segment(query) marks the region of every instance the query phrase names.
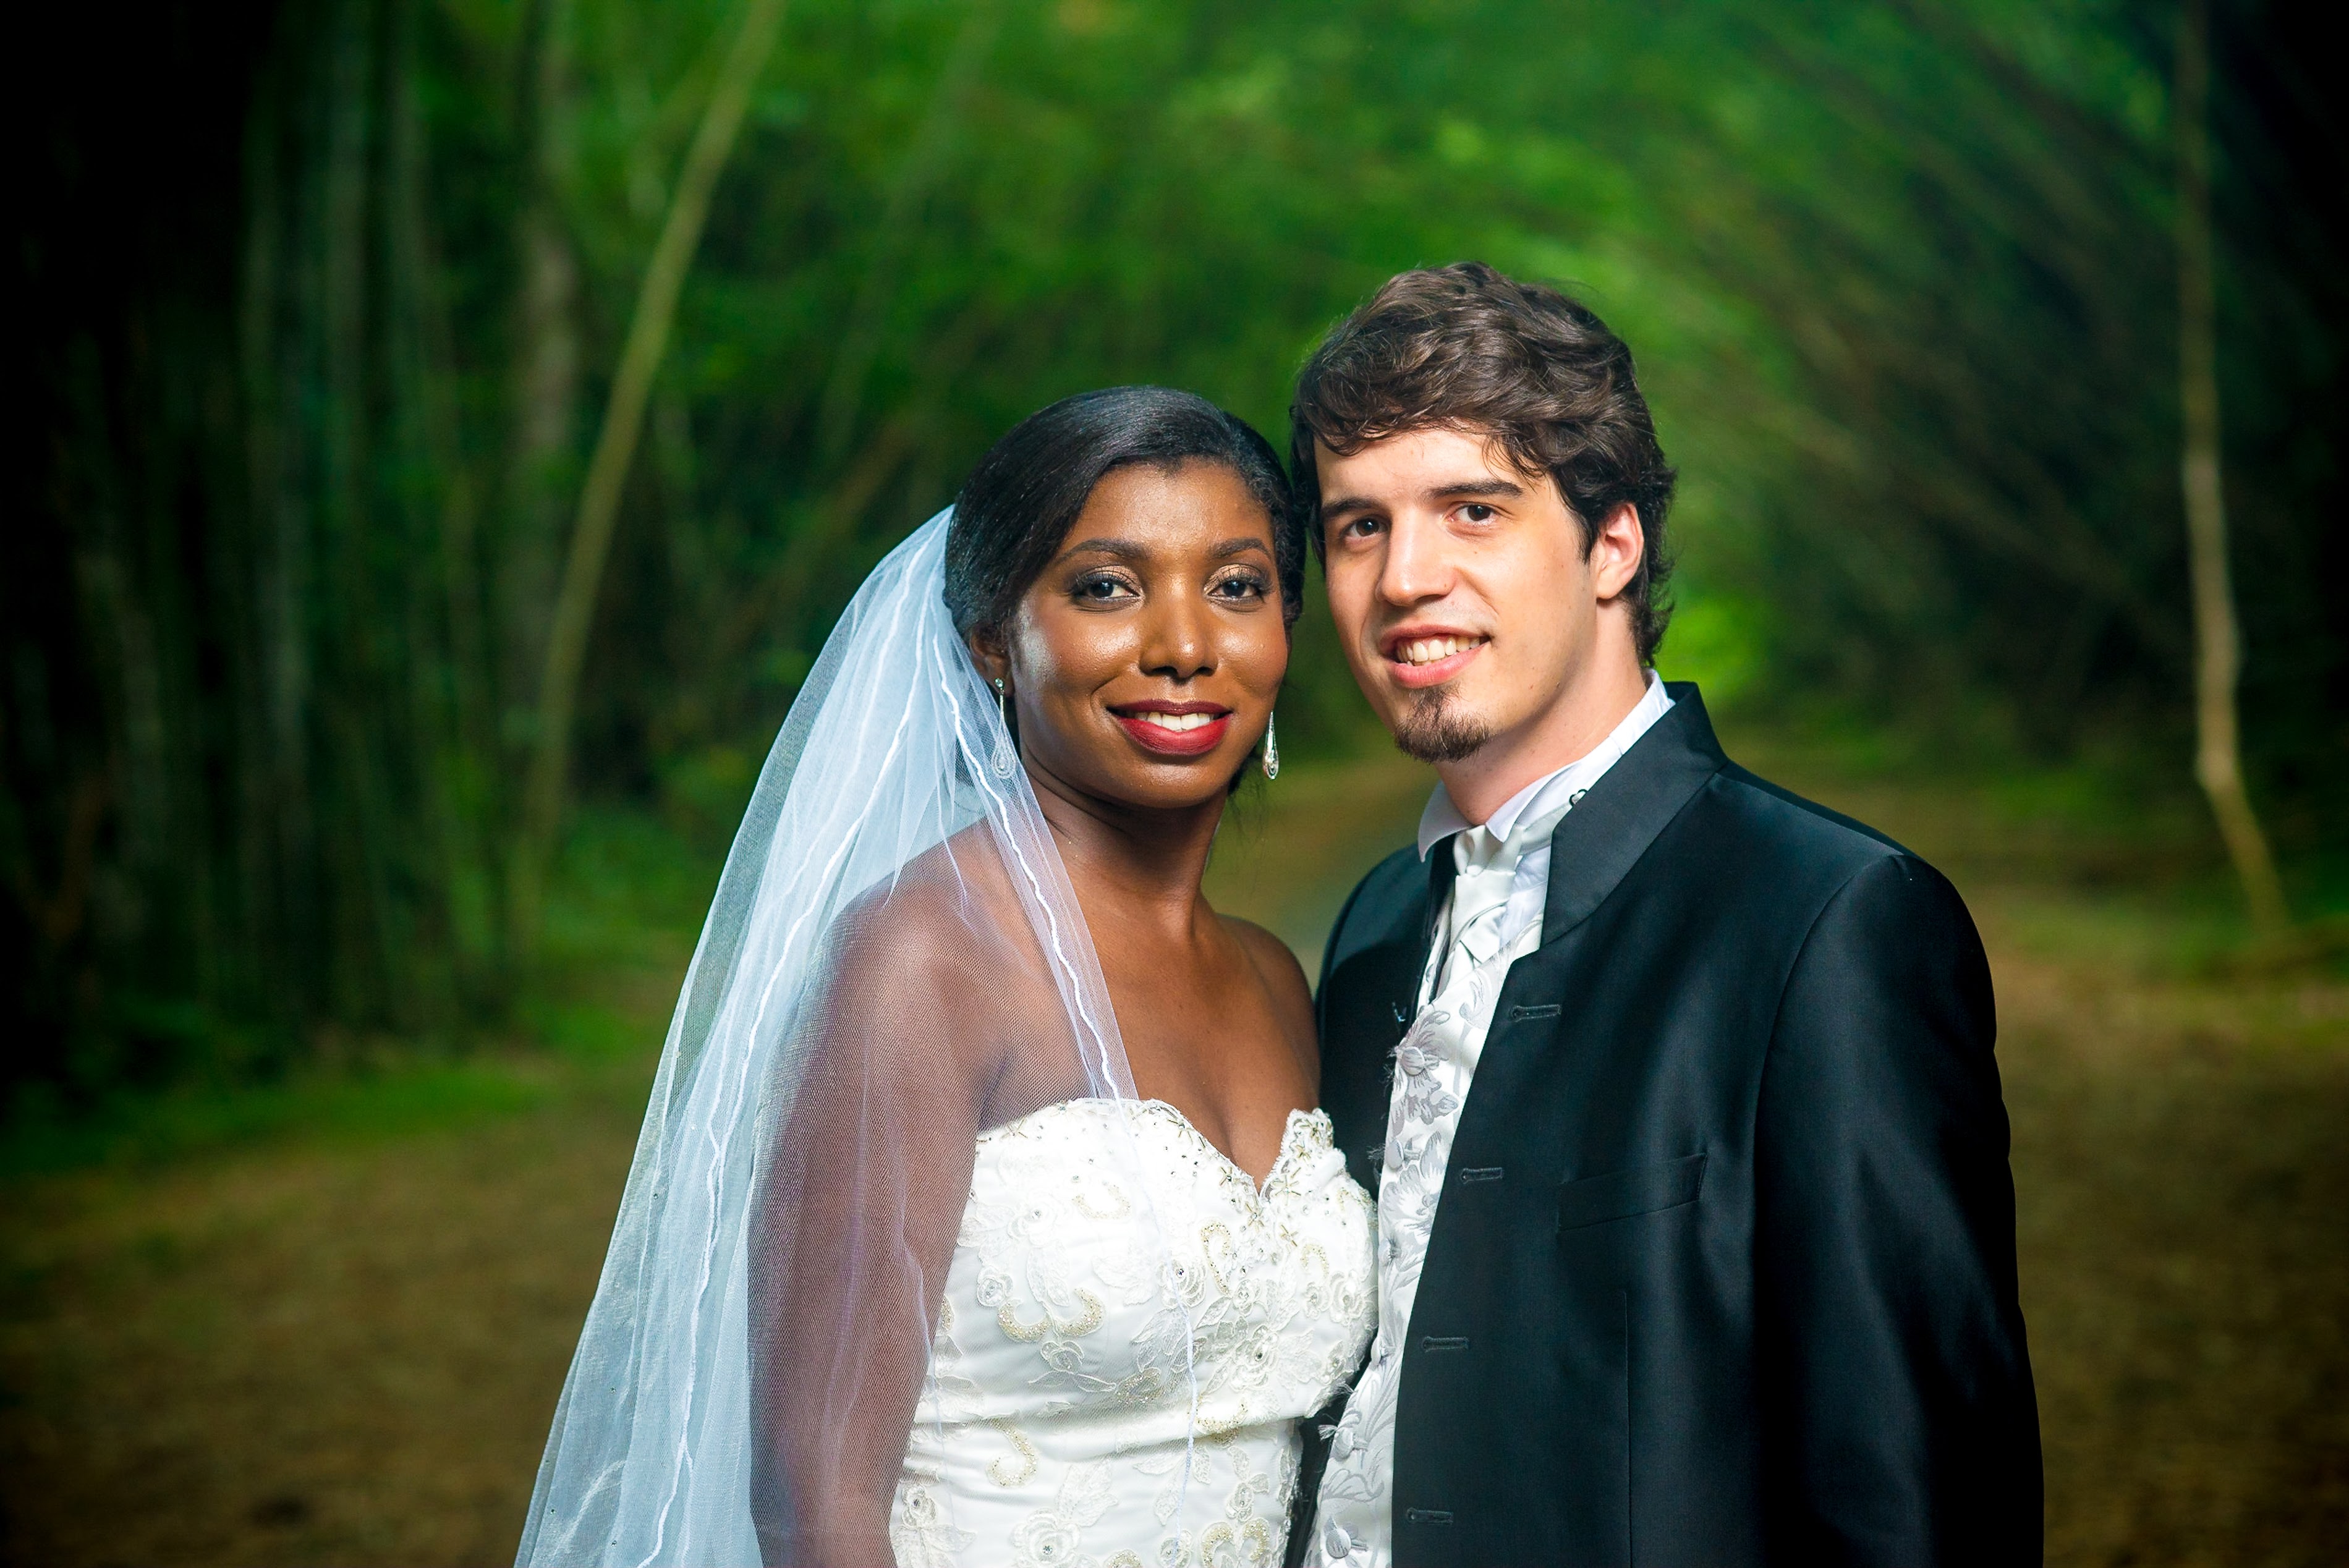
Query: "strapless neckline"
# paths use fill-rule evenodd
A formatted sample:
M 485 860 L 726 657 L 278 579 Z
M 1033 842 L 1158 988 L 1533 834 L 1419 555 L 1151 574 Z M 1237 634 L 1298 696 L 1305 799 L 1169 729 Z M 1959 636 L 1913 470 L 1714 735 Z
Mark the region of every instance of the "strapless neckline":
M 1260 1205 L 1299 1161 L 1309 1159 L 1319 1147 L 1312 1134 L 1321 1132 L 1320 1145 L 1328 1143 L 1331 1135 L 1328 1113 L 1319 1109 L 1291 1109 L 1285 1121 L 1280 1144 L 1274 1161 L 1260 1183 L 1193 1123 L 1178 1107 L 1157 1098 L 1079 1097 L 1049 1104 L 980 1132 L 980 1143 L 1012 1135 L 1038 1120 L 1081 1108 L 1127 1106 L 1139 1112 L 1153 1113 L 1211 1156 L 1217 1166 L 1245 1185 L 1250 1196 Z
M 1247 1182 L 1251 1192 L 1261 1202 L 1292 1163 L 1311 1151 L 1310 1142 L 1299 1137 L 1300 1122 L 1309 1131 L 1317 1122 L 1327 1125 L 1327 1114 L 1317 1109 L 1293 1109 L 1288 1113 L 1276 1158 L 1260 1182 L 1193 1123 L 1185 1112 L 1169 1102 L 1154 1098 L 1136 1100 L 1138 1109 L 1163 1111 L 1194 1140 L 1216 1155 L 1224 1164 Z

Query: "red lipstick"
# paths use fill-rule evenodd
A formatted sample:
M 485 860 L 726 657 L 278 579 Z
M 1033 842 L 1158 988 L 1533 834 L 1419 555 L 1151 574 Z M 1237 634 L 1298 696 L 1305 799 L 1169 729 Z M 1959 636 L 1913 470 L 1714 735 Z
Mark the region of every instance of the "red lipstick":
M 1147 750 L 1164 756 L 1196 756 L 1214 751 L 1229 731 L 1231 710 L 1222 705 L 1200 701 L 1176 702 L 1154 699 L 1117 705 L 1109 710 L 1132 738 Z M 1206 721 L 1177 729 L 1145 715 L 1179 718 L 1206 715 Z

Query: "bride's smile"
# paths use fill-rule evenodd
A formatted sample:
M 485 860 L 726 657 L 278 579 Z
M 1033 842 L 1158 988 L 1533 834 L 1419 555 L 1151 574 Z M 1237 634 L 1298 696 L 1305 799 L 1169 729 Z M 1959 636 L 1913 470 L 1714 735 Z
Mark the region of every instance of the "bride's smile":
M 1113 706 L 1109 709 L 1138 744 L 1154 752 L 1170 756 L 1198 756 L 1213 752 L 1229 734 L 1231 709 L 1216 704 L 1150 701 Z

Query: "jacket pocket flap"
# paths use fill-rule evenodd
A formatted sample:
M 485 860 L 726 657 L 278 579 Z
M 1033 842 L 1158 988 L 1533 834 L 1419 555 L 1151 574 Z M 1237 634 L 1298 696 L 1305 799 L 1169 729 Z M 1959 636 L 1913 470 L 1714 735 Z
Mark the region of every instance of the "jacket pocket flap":
M 1687 1204 L 1699 1198 L 1706 1156 L 1701 1153 L 1682 1158 L 1578 1179 L 1560 1185 L 1557 1228 L 1562 1232 Z

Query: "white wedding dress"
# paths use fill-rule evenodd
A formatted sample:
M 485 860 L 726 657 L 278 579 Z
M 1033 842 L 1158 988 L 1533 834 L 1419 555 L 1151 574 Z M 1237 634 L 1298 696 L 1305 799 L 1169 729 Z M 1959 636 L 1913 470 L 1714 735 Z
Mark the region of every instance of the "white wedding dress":
M 1278 1156 L 1261 1191 L 1171 1105 L 1081 1098 L 1049 1106 L 980 1134 L 972 1187 L 943 1295 L 929 1382 L 920 1403 L 892 1511 L 891 1538 L 900 1568 L 962 1568 L 1002 1564 L 1141 1568 L 1279 1563 L 1296 1493 L 1299 1419 L 1321 1408 L 1354 1370 L 1375 1324 L 1373 1205 L 1347 1172 L 1322 1112 L 1291 1112 Z
M 1262 1192 L 1170 1107 L 1133 1099 L 1133 1077 L 1083 913 L 1007 727 L 945 600 L 951 513 L 939 514 L 891 553 L 860 588 L 799 692 L 746 809 L 673 1017 L 602 1275 L 557 1411 L 517 1554 L 521 1568 L 710 1568 L 895 1555 L 905 1565 L 1162 1568 L 1278 1561 L 1295 1494 L 1299 1419 L 1320 1409 L 1355 1367 L 1374 1325 L 1372 1207 L 1332 1149 L 1325 1117 L 1293 1115 Z

